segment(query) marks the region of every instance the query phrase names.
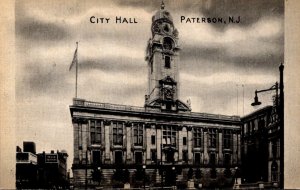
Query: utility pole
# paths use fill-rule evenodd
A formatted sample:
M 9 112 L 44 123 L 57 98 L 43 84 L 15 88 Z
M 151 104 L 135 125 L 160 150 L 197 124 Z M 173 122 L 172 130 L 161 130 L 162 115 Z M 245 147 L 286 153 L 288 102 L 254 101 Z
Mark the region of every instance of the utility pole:
M 238 84 L 236 84 L 237 94 L 237 116 L 238 114 L 238 100 L 239 102 L 238 95 Z
M 86 160 L 85 164 L 86 162 L 85 171 L 85 189 L 87 189 L 87 181 L 88 183 L 87 176 L 87 170 L 88 162 L 87 164 L 88 159 L 87 158 L 88 154 L 88 150 L 86 150 Z
M 284 90 L 283 79 L 283 75 L 284 65 L 281 63 L 280 67 L 279 65 L 280 77 L 280 85 L 279 83 L 280 94 L 279 99 L 280 97 L 279 107 L 280 113 L 280 124 L 279 122 L 280 128 L 280 189 L 284 189 Z
M 161 144 L 161 186 L 163 190 L 163 177 L 164 173 L 162 161 L 162 156 L 163 150 L 162 141 Z
M 243 117 L 244 115 L 244 84 L 242 85 L 243 95 Z

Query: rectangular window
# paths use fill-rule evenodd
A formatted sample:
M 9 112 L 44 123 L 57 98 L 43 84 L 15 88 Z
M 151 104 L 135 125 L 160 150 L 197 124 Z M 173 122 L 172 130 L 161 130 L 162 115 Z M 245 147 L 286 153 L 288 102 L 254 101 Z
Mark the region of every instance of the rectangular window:
M 171 63 L 170 56 L 165 56 L 165 68 L 171 68 Z
M 95 142 L 95 121 L 90 121 L 90 125 L 91 139 L 91 144 L 94 144 Z
M 151 137 L 151 144 L 154 145 L 155 145 L 155 136 L 153 134 Z
M 215 153 L 211 153 L 209 157 L 209 162 L 211 165 L 215 165 L 216 163 L 216 157 Z
M 101 142 L 101 121 L 92 121 L 94 120 L 90 121 L 90 128 L 91 140 L 91 144 L 100 144 Z
M 247 134 L 250 135 L 251 134 L 251 130 L 249 129 L 251 129 L 250 124 L 250 122 L 248 122 L 247 125 Z
M 142 164 L 143 159 L 142 158 L 142 152 L 135 152 L 135 163 L 138 164 Z
M 232 143 L 232 134 L 230 130 L 224 130 L 223 139 L 223 144 L 225 149 L 230 149 L 232 144 L 231 141 Z
M 93 160 L 92 161 L 94 165 L 100 165 L 101 164 L 101 160 L 100 151 L 93 151 L 92 154 L 93 158 L 92 156 Z
M 225 166 L 229 166 L 231 162 L 231 155 L 229 154 L 225 154 L 224 157 L 224 164 Z
M 256 129 L 257 131 L 254 119 L 252 122 L 252 131 L 253 133 Z
M 196 153 L 194 154 L 195 158 L 195 165 L 200 165 L 200 153 Z
M 116 151 L 115 154 L 115 164 L 122 164 L 123 162 L 123 155 L 122 151 Z
M 186 162 L 187 164 L 188 160 L 188 152 L 187 151 L 183 151 L 182 156 L 184 158 L 182 158 L 184 162 Z
M 156 162 L 157 160 L 157 155 L 156 150 L 151 150 L 151 161 Z
M 217 144 L 217 134 L 216 129 L 209 129 L 208 132 L 208 144 L 210 148 L 216 148 Z
M 153 60 L 150 61 L 150 65 L 151 75 L 153 72 Z
M 202 132 L 200 128 L 193 128 L 193 133 L 194 147 L 201 147 L 202 145 Z
M 114 123 L 113 126 L 113 144 L 116 145 L 123 145 L 123 127 L 122 123 Z
M 183 137 L 183 145 L 187 145 L 186 138 L 187 137 Z
M 171 126 L 163 126 L 163 144 L 168 145 L 176 146 L 176 135 L 177 133 L 175 127 Z
M 142 146 L 143 144 L 143 128 L 142 124 L 137 124 L 133 126 L 134 144 L 136 146 Z

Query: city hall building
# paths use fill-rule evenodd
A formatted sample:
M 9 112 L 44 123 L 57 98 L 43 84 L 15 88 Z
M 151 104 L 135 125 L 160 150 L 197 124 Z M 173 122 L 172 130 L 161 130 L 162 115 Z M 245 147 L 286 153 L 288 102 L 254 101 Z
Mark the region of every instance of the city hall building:
M 149 186 L 162 185 L 169 186 L 184 183 L 190 178 L 194 178 L 196 184 L 210 185 L 205 183 L 217 181 L 221 178 L 225 180 L 232 179 L 241 161 L 241 129 L 241 119 L 237 116 L 231 116 L 192 112 L 190 102 L 185 103 L 179 99 L 180 82 L 179 77 L 179 53 L 181 48 L 178 44 L 178 32 L 174 25 L 172 17 L 162 4 L 161 8 L 152 18 L 152 35 L 147 44 L 146 55 L 145 59 L 148 67 L 148 88 L 148 92 L 145 96 L 145 104 L 141 107 L 94 102 L 83 99 L 74 98 L 70 110 L 72 119 L 74 138 L 74 158 L 72 168 L 75 188 L 99 186 L 114 186 L 118 181 L 129 182 L 132 188 L 138 184 L 140 170 L 144 172 L 143 184 Z M 117 171 L 122 171 L 123 178 L 115 177 Z M 95 172 L 101 170 L 99 180 L 95 179 Z M 169 177 L 175 175 L 175 178 Z

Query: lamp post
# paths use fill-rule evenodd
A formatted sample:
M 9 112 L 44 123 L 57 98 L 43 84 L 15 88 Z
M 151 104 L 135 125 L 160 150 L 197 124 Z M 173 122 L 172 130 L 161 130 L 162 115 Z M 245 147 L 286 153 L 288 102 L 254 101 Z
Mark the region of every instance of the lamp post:
M 257 94 L 263 92 L 275 90 L 276 92 L 276 96 L 275 105 L 278 112 L 279 124 L 280 130 L 279 128 L 280 147 L 280 188 L 283 189 L 284 189 L 284 94 L 283 75 L 284 66 L 281 62 L 281 64 L 279 67 L 280 76 L 280 80 L 279 87 L 277 82 L 271 87 L 269 89 L 257 90 L 255 92 L 254 102 L 250 105 L 255 106 L 262 104 L 258 101 L 258 97 Z M 280 91 L 278 96 L 278 90 Z M 279 99 L 279 103 L 278 101 Z
M 163 189 L 164 182 L 163 181 L 163 177 L 164 173 L 163 166 L 162 158 L 163 158 L 162 156 L 163 152 L 163 145 L 161 142 L 161 159 L 160 163 L 161 167 L 160 170 L 161 168 L 161 188 Z
M 175 166 L 173 166 L 172 169 L 172 176 L 173 186 L 176 186 L 176 179 Z
M 146 165 L 141 166 L 143 167 L 144 178 L 143 181 L 144 188 L 145 190 L 145 185 L 146 171 Z
M 237 184 L 237 180 L 238 176 L 237 174 L 238 168 L 236 165 L 235 170 L 235 184 Z

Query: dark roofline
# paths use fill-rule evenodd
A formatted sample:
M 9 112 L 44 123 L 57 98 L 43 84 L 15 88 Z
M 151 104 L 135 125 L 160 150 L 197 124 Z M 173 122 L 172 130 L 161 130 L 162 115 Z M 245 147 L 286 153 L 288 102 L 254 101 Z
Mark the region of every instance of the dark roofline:
M 179 121 L 180 120 L 195 121 L 212 122 L 217 123 L 230 124 L 239 125 L 241 124 L 241 120 L 239 116 L 230 116 L 214 114 L 203 113 L 191 112 L 163 112 L 159 109 L 154 109 L 143 107 L 131 106 L 112 104 L 92 102 L 81 99 L 73 99 L 73 103 L 70 107 L 71 116 L 73 117 L 73 112 L 76 111 L 82 112 L 99 113 L 111 113 L 121 115 L 145 116 L 147 117 L 168 118 Z
M 255 116 L 264 112 L 271 111 L 271 110 L 273 106 L 269 106 L 271 105 L 267 106 L 266 106 L 254 111 L 255 112 L 253 112 L 242 117 L 241 116 L 241 121 L 245 120 L 251 117 Z

